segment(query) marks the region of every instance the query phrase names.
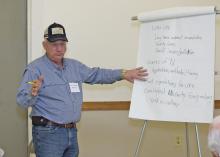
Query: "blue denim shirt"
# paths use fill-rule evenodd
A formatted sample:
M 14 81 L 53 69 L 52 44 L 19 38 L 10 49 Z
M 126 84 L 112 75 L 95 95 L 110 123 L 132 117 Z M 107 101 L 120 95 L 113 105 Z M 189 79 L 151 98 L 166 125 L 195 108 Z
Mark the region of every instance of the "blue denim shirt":
M 115 82 L 121 80 L 121 69 L 113 70 L 109 69 L 91 68 L 73 59 L 63 59 L 63 68 L 59 67 L 54 63 L 45 55 L 30 63 L 25 70 L 23 75 L 23 79 L 17 93 L 17 102 L 20 106 L 25 107 L 31 106 L 32 108 L 31 116 L 42 116 L 52 121 L 59 123 L 63 123 L 76 122 L 80 120 L 82 102 L 83 100 L 82 83 L 97 84 L 110 84 Z M 41 74 L 44 79 L 41 87 L 39 91 L 37 96 L 31 96 L 31 85 L 26 82 L 38 79 Z M 71 91 L 70 86 L 71 83 L 78 87 L 76 91 L 75 90 Z

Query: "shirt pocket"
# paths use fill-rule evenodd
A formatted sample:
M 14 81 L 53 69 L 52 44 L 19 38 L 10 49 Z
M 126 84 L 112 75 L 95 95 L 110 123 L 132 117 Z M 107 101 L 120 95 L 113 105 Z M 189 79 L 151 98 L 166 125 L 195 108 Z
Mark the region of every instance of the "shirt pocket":
M 42 96 L 52 97 L 56 99 L 57 97 L 57 99 L 61 98 L 66 94 L 69 92 L 68 85 L 66 82 L 56 81 L 45 81 L 42 86 L 41 91 L 40 89 L 40 94 L 44 95 Z

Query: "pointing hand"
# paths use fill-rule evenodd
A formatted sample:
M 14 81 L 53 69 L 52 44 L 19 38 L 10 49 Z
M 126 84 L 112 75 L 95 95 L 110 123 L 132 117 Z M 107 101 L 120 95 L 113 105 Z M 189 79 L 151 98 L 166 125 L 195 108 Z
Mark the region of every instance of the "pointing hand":
M 31 95 L 33 96 L 37 96 L 38 93 L 42 85 L 43 79 L 44 79 L 42 75 L 40 76 L 39 77 L 37 80 L 33 80 L 32 82 Z

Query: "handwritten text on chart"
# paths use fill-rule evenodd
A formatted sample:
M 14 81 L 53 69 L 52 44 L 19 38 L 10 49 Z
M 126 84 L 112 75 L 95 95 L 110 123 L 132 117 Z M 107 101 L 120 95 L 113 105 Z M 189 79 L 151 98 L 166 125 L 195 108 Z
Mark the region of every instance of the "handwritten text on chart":
M 193 57 L 199 53 L 198 50 L 189 44 L 182 44 L 185 43 L 199 43 L 203 40 L 203 36 L 196 34 L 180 33 L 182 34 L 172 33 L 176 30 L 169 25 L 152 25 L 153 40 L 154 51 L 153 53 L 155 57 L 146 60 L 145 63 L 150 70 L 151 75 L 156 77 L 149 78 L 146 82 L 146 88 L 144 89 L 144 93 L 146 96 L 146 102 L 156 104 L 169 105 L 173 106 L 178 107 L 186 100 L 192 105 L 199 104 L 200 101 L 206 101 L 208 105 L 212 99 L 212 97 L 206 93 L 196 92 L 198 87 L 197 83 L 200 77 L 200 71 L 198 69 L 187 66 L 187 62 L 189 58 Z

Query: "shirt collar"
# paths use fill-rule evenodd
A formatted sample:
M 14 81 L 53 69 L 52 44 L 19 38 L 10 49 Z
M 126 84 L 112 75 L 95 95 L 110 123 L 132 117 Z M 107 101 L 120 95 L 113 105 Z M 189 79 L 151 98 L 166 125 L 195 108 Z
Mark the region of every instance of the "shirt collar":
M 50 60 L 46 54 L 42 57 L 44 57 L 44 59 L 46 62 L 52 69 L 61 70 L 61 67 Z M 67 62 L 65 58 L 63 58 L 63 69 L 65 69 L 67 65 Z

